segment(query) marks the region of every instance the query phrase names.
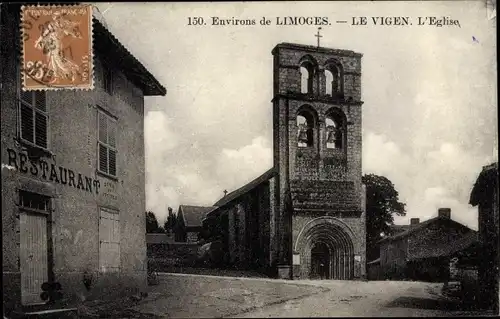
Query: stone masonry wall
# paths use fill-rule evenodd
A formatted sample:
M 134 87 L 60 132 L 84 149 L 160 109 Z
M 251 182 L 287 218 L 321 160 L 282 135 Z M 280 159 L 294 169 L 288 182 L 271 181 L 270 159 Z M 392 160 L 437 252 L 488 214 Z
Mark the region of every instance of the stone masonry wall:
M 275 70 L 278 72 L 278 79 L 280 82 L 278 94 L 285 94 L 291 92 L 300 93 L 301 86 L 300 65 L 299 63 L 303 57 L 307 55 L 312 56 L 319 66 L 320 72 L 324 70 L 325 63 L 333 58 L 337 61 L 341 63 L 345 77 L 344 78 L 344 92 L 347 97 L 351 96 L 354 101 L 361 101 L 361 59 L 362 55 L 351 51 L 341 50 L 335 50 L 323 48 L 318 49 L 310 49 L 287 47 L 279 48 L 278 69 Z M 313 93 L 319 96 L 317 88 Z M 319 86 L 314 84 L 313 89 Z
M 19 41 L 19 35 L 10 32 L 18 30 L 16 21 L 12 19 L 10 27 L 2 28 L 2 50 L 3 82 L 1 98 L 2 200 L 3 265 L 4 278 L 20 276 L 19 263 L 19 246 L 20 238 L 19 227 L 18 190 L 45 190 L 45 194 L 53 196 L 52 226 L 52 232 L 47 236 L 52 237 L 53 255 L 49 257 L 56 280 L 61 283 L 66 297 L 90 298 L 109 297 L 122 292 L 126 293 L 146 288 L 146 268 L 147 264 L 144 214 L 145 206 L 144 108 L 142 92 L 117 71 L 113 83 L 114 94 L 110 95 L 103 90 L 101 65 L 95 57 L 95 88 L 91 91 L 62 90 L 57 92 L 47 92 L 46 99 L 49 112 L 49 149 L 54 155 L 40 158 L 50 166 L 63 167 L 101 182 L 100 187 L 91 191 L 59 183 L 47 175 L 43 177 L 40 171 L 37 176 L 29 172 L 23 173 L 21 161 L 28 159 L 21 143 L 17 142 L 17 126 L 19 75 L 17 67 L 20 63 L 15 44 Z M 121 241 L 120 273 L 104 273 L 99 271 L 99 206 L 119 209 Z M 97 173 L 97 113 L 98 107 L 117 117 L 117 178 L 109 178 Z M 4 281 L 4 295 L 20 295 L 19 287 Z M 85 270 L 93 275 L 92 289 L 87 291 L 82 282 Z M 11 169 L 3 169 L 10 162 Z M 16 159 L 11 158 L 16 153 Z
M 361 182 L 362 172 L 362 136 L 361 81 L 361 54 L 350 51 L 308 47 L 299 45 L 281 44 L 272 51 L 275 56 L 274 84 L 275 86 L 274 113 L 275 146 L 274 151 L 275 166 L 279 172 L 279 216 L 277 226 L 281 245 L 283 250 L 292 245 L 304 224 L 318 216 L 329 214 L 338 217 L 340 212 L 344 212 L 340 219 L 361 235 L 352 239 L 358 257 L 359 277 L 365 276 L 365 223 L 364 190 Z M 306 56 L 317 62 L 320 76 L 328 62 L 333 61 L 340 63 L 343 73 L 344 98 L 326 96 L 324 78 L 316 75 L 312 93 L 301 94 L 300 61 Z M 326 136 L 325 117 L 332 108 L 345 115 L 346 127 L 345 147 L 340 150 L 326 148 Z M 312 147 L 298 148 L 296 116 L 298 112 L 304 108 L 311 110 L 316 122 Z M 284 195 L 289 185 L 292 190 L 293 207 L 301 211 L 300 215 L 295 214 L 293 218 L 284 211 Z M 292 226 L 290 230 L 291 234 L 287 234 L 287 225 L 289 221 Z M 286 260 L 291 264 L 291 255 Z

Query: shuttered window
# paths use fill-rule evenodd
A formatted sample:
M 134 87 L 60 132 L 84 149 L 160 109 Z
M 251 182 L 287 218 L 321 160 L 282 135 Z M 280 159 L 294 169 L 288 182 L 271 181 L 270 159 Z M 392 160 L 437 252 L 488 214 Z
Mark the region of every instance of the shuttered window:
M 48 147 L 48 112 L 46 103 L 45 92 L 43 91 L 21 91 L 19 97 L 19 112 L 20 138 L 24 141 L 47 150 Z
M 100 207 L 99 240 L 100 244 L 99 249 L 99 267 L 102 272 L 116 272 L 120 270 L 120 216 L 118 211 L 106 208 Z
M 100 110 L 98 113 L 98 169 L 99 171 L 112 176 L 116 176 L 116 153 L 117 155 L 116 146 L 116 120 L 111 117 Z

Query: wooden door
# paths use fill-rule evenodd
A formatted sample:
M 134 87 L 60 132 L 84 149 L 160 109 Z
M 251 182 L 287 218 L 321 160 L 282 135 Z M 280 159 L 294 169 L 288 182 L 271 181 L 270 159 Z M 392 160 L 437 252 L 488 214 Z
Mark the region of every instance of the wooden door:
M 100 217 L 99 234 L 100 246 L 99 251 L 100 255 L 99 262 L 101 271 L 106 272 L 115 272 L 120 270 L 121 261 L 120 256 L 120 233 L 119 212 L 114 210 L 104 208 L 100 207 Z
M 22 304 L 26 305 L 44 303 L 40 296 L 42 292 L 41 285 L 48 280 L 48 265 L 47 242 L 47 216 L 42 214 L 37 214 L 25 212 L 20 212 L 20 261 L 21 283 L 21 292 Z

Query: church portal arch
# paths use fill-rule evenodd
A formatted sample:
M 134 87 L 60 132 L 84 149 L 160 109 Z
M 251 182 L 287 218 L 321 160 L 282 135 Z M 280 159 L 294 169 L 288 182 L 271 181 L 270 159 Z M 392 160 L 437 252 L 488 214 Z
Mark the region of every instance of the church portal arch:
M 299 233 L 294 246 L 294 250 L 300 254 L 302 262 L 300 266 L 301 277 L 312 278 L 318 278 L 346 280 L 354 278 L 354 246 L 353 241 L 355 237 L 353 232 L 350 227 L 338 219 L 331 217 L 319 217 L 308 222 Z

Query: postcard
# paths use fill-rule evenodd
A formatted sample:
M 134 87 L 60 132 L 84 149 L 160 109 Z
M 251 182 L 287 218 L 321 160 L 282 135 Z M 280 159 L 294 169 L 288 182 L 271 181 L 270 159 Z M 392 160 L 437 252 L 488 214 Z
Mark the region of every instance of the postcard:
M 496 0 L 464 1 L 115 2 L 105 3 L 1 3 L 1 48 L 2 216 L 4 317 L 51 314 L 66 317 L 145 318 L 443 316 L 499 314 L 498 112 L 497 87 Z

